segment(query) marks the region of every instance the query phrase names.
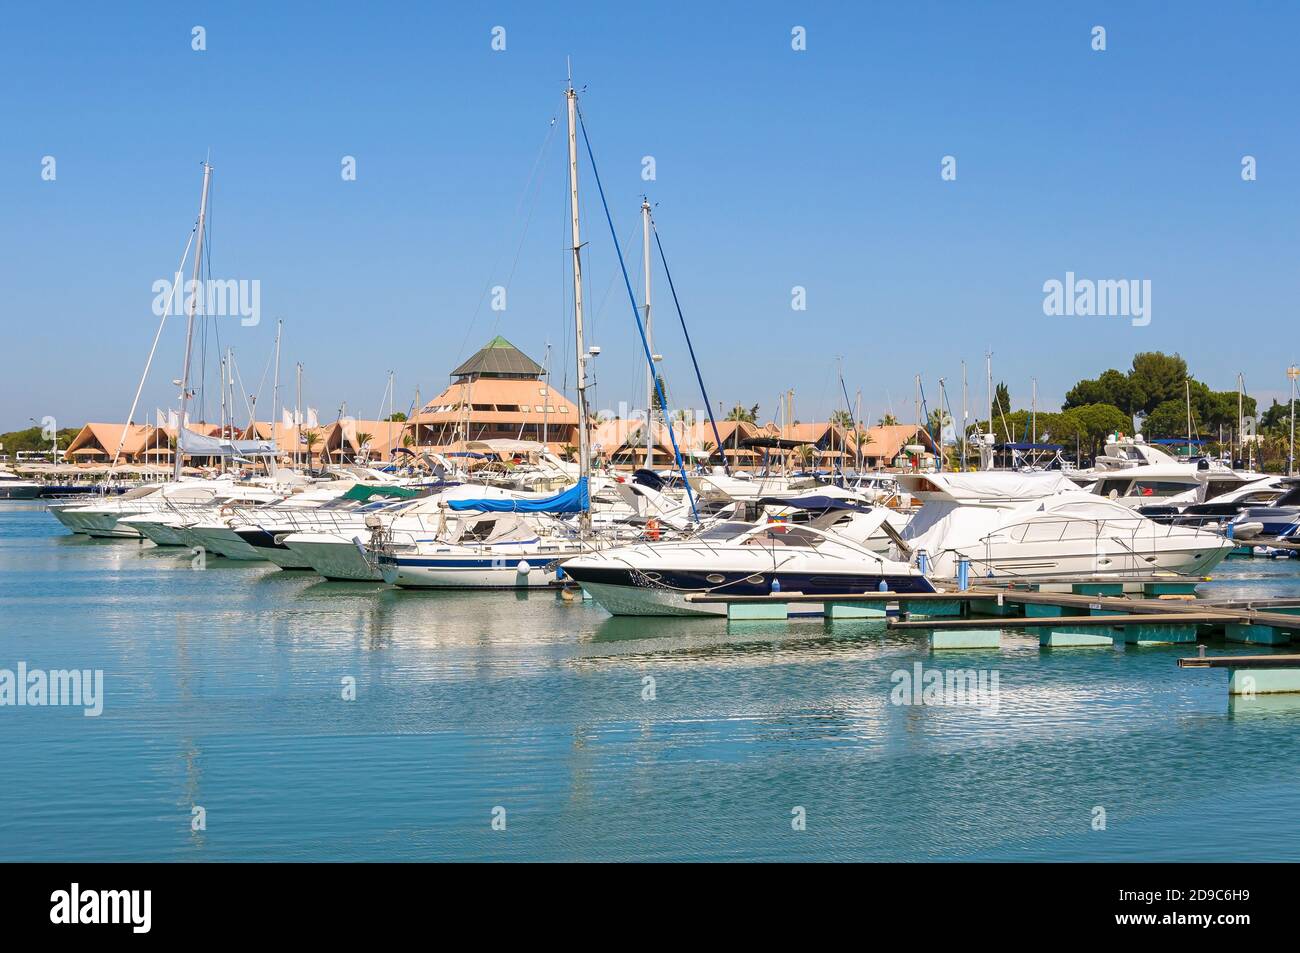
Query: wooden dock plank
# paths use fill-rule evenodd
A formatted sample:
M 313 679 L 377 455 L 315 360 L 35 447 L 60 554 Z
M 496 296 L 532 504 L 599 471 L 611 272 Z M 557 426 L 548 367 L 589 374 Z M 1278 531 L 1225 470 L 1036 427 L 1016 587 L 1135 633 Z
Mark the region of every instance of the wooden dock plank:
M 1259 669 L 1300 667 L 1300 654 L 1253 654 L 1241 656 L 1193 656 L 1178 659 L 1178 667 L 1183 668 L 1222 668 Z
M 1231 617 L 1210 613 L 1175 613 L 1163 618 L 1151 614 L 1103 615 L 1051 617 L 1002 617 L 925 621 L 887 620 L 890 628 L 908 630 L 940 628 L 947 629 L 1014 629 L 1047 627 L 1052 628 L 1097 627 L 1164 624 L 1178 625 L 1217 624 L 1232 621 Z

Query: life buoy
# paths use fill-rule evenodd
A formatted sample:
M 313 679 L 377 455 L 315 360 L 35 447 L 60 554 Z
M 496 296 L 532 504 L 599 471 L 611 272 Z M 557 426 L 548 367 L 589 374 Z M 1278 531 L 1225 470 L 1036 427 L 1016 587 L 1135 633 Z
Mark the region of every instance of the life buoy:
M 660 525 L 658 519 L 651 517 L 646 524 L 646 537 L 652 541 L 658 541 L 661 536 Z

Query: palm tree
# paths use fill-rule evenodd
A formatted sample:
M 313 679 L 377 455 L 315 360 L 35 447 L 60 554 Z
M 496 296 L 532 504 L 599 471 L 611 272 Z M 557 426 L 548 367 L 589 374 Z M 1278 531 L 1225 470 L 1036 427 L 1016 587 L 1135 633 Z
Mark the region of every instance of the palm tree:
M 363 432 L 356 434 L 357 457 L 361 455 L 367 451 L 369 443 L 373 437 L 371 433 Z
M 727 414 L 724 420 L 733 421 L 738 421 L 752 423 L 756 423 L 758 415 L 759 407 L 758 403 L 747 409 L 738 403 Z
M 849 438 L 854 450 L 855 465 L 858 458 L 864 456 L 864 448 L 873 443 L 873 439 L 871 435 L 864 431 L 854 431 Z
M 314 430 L 307 430 L 302 435 L 307 451 L 309 466 L 312 458 L 314 447 L 320 442 L 320 435 L 318 431 Z
M 892 414 L 885 414 L 880 419 L 880 426 L 898 426 L 898 419 Z

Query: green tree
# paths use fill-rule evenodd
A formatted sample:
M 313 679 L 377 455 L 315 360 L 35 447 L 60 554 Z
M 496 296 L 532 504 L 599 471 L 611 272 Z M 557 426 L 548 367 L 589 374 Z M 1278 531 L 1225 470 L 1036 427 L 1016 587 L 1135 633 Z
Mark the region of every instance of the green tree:
M 1167 438 L 1186 437 L 1188 432 L 1187 406 L 1184 399 L 1170 399 L 1162 402 L 1145 417 L 1142 423 L 1142 430 L 1147 438 Z M 1196 407 L 1192 407 L 1192 429 L 1195 434 L 1201 430 Z
M 898 420 L 895 415 L 887 413 L 880 418 L 879 423 L 880 426 L 898 426 Z
M 995 418 L 1000 413 L 1011 414 L 1011 400 L 1008 387 L 1005 382 L 999 382 L 995 388 L 994 395 L 994 410 Z
M 1091 404 L 1069 409 L 1064 415 L 1070 417 L 1080 438 L 1081 446 L 1086 448 L 1089 455 L 1094 456 L 1100 451 L 1107 437 L 1115 431 L 1131 433 L 1133 429 L 1131 417 L 1119 408 L 1108 404 Z
M 757 403 L 748 409 L 737 403 L 726 416 L 724 420 L 756 423 L 760 406 Z
M 1189 371 L 1186 362 L 1179 354 L 1167 355 L 1162 352 L 1141 352 L 1133 358 L 1129 379 L 1132 388 L 1134 413 L 1150 414 L 1162 403 L 1182 396 Z
M 661 401 L 660 394 L 663 393 L 663 401 L 668 400 L 667 387 L 664 378 L 660 375 L 655 378 L 657 385 L 651 395 L 651 399 L 650 403 L 656 417 L 662 420 L 664 413 L 665 406 Z
M 1134 409 L 1134 390 L 1129 376 L 1115 369 L 1109 369 L 1094 380 L 1081 380 L 1067 393 L 1063 408 L 1067 410 L 1076 407 L 1097 403 L 1103 403 L 1113 405 L 1131 415 Z
M 393 412 L 386 420 L 390 422 L 404 422 L 408 419 L 406 414 L 402 412 Z

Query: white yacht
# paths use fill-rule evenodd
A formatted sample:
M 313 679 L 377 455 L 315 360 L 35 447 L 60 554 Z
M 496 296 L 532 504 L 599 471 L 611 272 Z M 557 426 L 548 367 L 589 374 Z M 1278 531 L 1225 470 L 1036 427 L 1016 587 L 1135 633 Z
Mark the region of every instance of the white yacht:
M 234 486 L 234 480 L 228 477 L 211 480 L 186 480 L 142 485 L 117 496 L 102 499 L 89 503 L 82 499 L 49 506 L 51 514 L 74 533 L 103 538 L 141 538 L 141 532 L 133 526 L 119 524 L 122 519 L 142 514 L 168 511 L 170 503 L 208 503 L 230 492 Z
M 555 582 L 560 561 L 583 552 L 583 548 L 558 521 L 510 513 L 483 513 L 470 515 L 459 521 L 456 532 L 431 540 L 401 545 L 385 544 L 374 550 L 378 568 L 387 583 L 405 588 L 465 589 L 496 588 L 514 589 L 546 587 Z
M 1105 452 L 1097 457 L 1092 470 L 1078 471 L 1070 474 L 1075 481 L 1089 486 L 1091 492 L 1130 507 L 1159 504 L 1192 491 L 1196 491 L 1196 502 L 1206 502 L 1261 478 L 1263 474 L 1234 470 L 1224 464 L 1204 459 L 1197 462 L 1181 461 L 1165 451 L 1145 441 L 1141 433 L 1132 437 L 1114 438 L 1107 442 Z
M 690 594 L 759 595 L 776 591 L 831 595 L 879 591 L 882 586 L 894 592 L 932 592 L 934 587 L 916 567 L 884 557 L 834 530 L 812 525 L 778 521 L 756 524 L 731 520 L 711 527 L 687 540 L 657 544 L 647 543 L 595 552 L 565 561 L 563 569 L 611 614 L 641 616 L 726 615 L 726 604 L 690 602 Z
M 26 480 L 9 470 L 0 470 L 0 499 L 16 500 L 21 499 L 34 499 L 40 496 L 44 488 L 43 484 L 36 481 Z
M 970 474 L 934 474 L 924 478 L 900 477 L 900 482 L 918 484 L 915 491 L 926 501 L 902 535 L 905 544 L 894 547 L 893 556 L 926 566 L 936 577 L 955 578 L 960 558 L 969 559 L 971 576 L 1047 576 L 1077 574 L 1119 575 L 1163 571 L 1191 574 L 1207 572 L 1232 550 L 1233 543 L 1216 534 L 1184 526 L 1160 524 L 1113 500 L 1076 489 L 1061 475 L 983 472 Z
M 372 506 L 317 521 L 295 519 L 300 525 L 282 535 L 277 531 L 278 544 L 307 566 L 328 580 L 365 581 L 382 581 L 375 552 L 367 549 L 367 544 L 402 549 L 447 538 L 459 532 L 462 522 L 482 515 L 474 510 L 462 514 L 449 511 L 447 505 L 450 501 L 473 498 L 510 499 L 513 494 L 503 489 L 474 484 L 463 484 L 449 487 L 434 495 L 383 506 Z

